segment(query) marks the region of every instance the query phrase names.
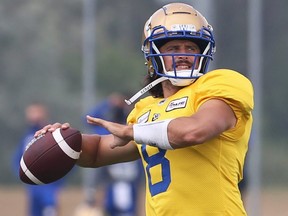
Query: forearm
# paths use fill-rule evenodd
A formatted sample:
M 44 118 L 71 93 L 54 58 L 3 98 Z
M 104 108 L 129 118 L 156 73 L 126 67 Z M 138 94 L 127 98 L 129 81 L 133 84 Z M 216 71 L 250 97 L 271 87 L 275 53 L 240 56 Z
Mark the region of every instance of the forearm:
M 114 136 L 110 134 L 111 135 L 107 135 L 101 136 L 96 134 L 92 135 L 84 134 L 82 136 L 82 151 L 78 160 L 77 164 L 82 167 L 99 167 L 121 162 L 125 162 L 135 160 L 140 158 L 138 150 L 135 144 L 132 142 L 124 146 L 111 149 L 110 145 L 114 140 Z
M 99 146 L 100 141 L 101 137 L 98 135 L 94 135 L 82 134 L 82 142 L 81 153 L 79 158 L 77 161 L 77 165 L 81 166 L 82 167 L 94 167 L 96 166 L 96 162 Z
M 141 124 L 136 124 L 133 126 L 134 137 L 135 141 L 141 144 L 146 144 L 158 147 L 162 149 L 172 149 L 183 148 L 195 145 L 201 144 L 219 135 L 223 132 L 233 127 L 236 123 L 236 118 L 231 108 L 223 101 L 214 99 L 204 103 L 195 114 L 189 117 L 180 117 L 156 122 L 152 122 Z

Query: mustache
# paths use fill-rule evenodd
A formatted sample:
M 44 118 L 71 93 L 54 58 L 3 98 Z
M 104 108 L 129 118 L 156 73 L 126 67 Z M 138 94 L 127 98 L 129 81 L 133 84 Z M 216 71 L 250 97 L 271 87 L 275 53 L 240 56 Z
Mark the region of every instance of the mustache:
M 173 65 L 172 63 L 172 69 L 174 66 L 181 65 L 189 65 L 187 66 L 192 67 L 194 63 L 195 62 L 192 62 L 186 59 L 177 59 L 174 63 Z

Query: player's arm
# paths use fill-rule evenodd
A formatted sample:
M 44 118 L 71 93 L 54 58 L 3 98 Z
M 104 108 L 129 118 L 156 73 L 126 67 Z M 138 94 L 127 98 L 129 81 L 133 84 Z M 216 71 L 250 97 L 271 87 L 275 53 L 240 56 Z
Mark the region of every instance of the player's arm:
M 229 105 L 220 99 L 211 99 L 202 104 L 201 106 L 195 114 L 189 117 L 181 117 L 170 120 L 140 124 L 128 125 L 123 125 L 88 116 L 87 119 L 89 123 L 95 124 L 104 127 L 112 133 L 117 138 L 122 137 L 118 140 L 116 139 L 111 142 L 111 147 L 121 146 L 126 145 L 127 142 L 134 140 L 138 143 L 152 145 L 164 149 L 176 149 L 204 143 L 204 142 L 217 136 L 236 125 L 236 118 L 233 111 Z
M 173 148 L 181 148 L 193 145 L 201 144 L 219 135 L 225 131 L 233 128 L 236 124 L 236 117 L 232 109 L 228 104 L 223 101 L 219 99 L 211 99 L 202 104 L 198 110 L 195 114 L 189 117 L 182 117 L 173 119 L 170 123 L 168 127 L 168 138 L 170 143 Z
M 113 164 L 115 163 L 131 161 L 140 158 L 138 150 L 134 142 L 130 142 L 125 138 L 120 138 L 113 135 L 106 135 L 102 136 L 95 134 L 87 135 L 89 134 L 82 134 L 82 141 L 80 158 L 78 159 L 77 164 L 84 167 L 98 167 Z M 52 132 L 58 128 L 66 129 L 70 127 L 69 123 L 60 124 L 62 123 L 51 124 L 47 125 L 43 128 L 35 133 L 35 137 L 39 136 L 39 135 L 48 132 L 46 131 Z M 115 141 L 123 143 L 123 147 L 119 148 L 112 149 L 111 146 Z
M 120 148 L 116 148 L 112 149 L 109 145 L 114 142 L 115 137 L 112 135 L 107 135 L 101 136 L 94 134 L 93 135 L 87 134 L 82 134 L 82 151 L 78 160 L 77 163 L 79 166 L 88 167 L 98 167 L 112 164 L 121 162 L 125 162 L 135 160 L 140 157 L 138 150 L 135 143 L 131 142 Z

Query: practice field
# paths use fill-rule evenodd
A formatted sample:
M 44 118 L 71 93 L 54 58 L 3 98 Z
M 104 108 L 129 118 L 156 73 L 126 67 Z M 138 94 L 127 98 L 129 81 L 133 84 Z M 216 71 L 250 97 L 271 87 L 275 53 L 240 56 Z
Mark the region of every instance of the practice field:
M 25 207 L 26 201 L 25 192 L 23 188 L 15 187 L 5 187 L 1 186 L 0 189 L 0 215 L 6 216 L 10 215 L 17 216 L 25 216 Z M 259 216 L 273 216 L 271 215 L 280 216 L 288 216 L 288 207 L 287 203 L 288 199 L 288 188 L 284 189 L 278 188 L 280 189 L 267 189 L 262 192 L 261 203 L 261 212 Z M 83 196 L 82 192 L 80 188 L 72 187 L 66 187 L 60 195 L 60 204 L 61 214 L 58 216 L 73 216 L 76 208 L 81 202 L 83 200 Z
M 15 187 L 17 188 L 5 187 L 6 188 L 0 187 L 0 215 L 6 216 L 10 215 L 17 216 L 25 216 L 26 210 L 26 200 L 25 191 L 23 188 Z M 58 216 L 73 216 L 74 210 L 83 199 L 83 196 L 82 191 L 76 188 L 65 188 L 60 195 L 60 207 L 61 215 Z

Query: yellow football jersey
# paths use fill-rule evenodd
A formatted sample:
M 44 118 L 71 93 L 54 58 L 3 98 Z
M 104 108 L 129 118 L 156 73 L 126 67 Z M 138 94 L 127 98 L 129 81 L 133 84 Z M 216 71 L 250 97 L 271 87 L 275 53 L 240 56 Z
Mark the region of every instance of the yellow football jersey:
M 243 205 L 238 187 L 238 182 L 242 179 L 242 175 L 244 160 L 247 149 L 252 125 L 253 93 L 253 89 L 249 80 L 239 73 L 231 70 L 223 69 L 219 69 L 208 73 L 199 78 L 195 83 L 183 88 L 169 98 L 154 98 L 150 96 L 139 101 L 128 117 L 128 123 L 140 123 L 157 121 L 167 119 L 193 115 L 204 102 L 213 98 L 217 98 L 225 101 L 233 110 L 237 119 L 237 124 L 235 128 L 226 131 L 219 136 L 203 144 L 175 150 L 164 150 L 144 144 L 137 144 L 142 160 L 146 176 L 146 216 L 239 216 L 246 215 Z

